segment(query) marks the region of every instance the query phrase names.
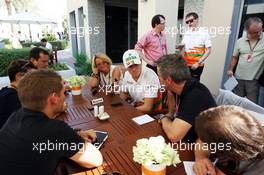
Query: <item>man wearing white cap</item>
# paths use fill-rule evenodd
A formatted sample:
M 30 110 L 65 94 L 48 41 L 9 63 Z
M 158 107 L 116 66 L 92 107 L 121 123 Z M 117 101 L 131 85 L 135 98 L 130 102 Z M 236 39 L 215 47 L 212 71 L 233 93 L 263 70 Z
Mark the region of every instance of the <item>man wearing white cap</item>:
M 147 113 L 151 111 L 153 106 L 154 100 L 157 96 L 158 90 L 160 87 L 160 83 L 158 77 L 154 71 L 147 67 L 143 66 L 138 52 L 134 50 L 127 50 L 123 55 L 123 61 L 124 65 L 127 70 L 125 73 L 124 78 L 122 83 L 120 97 L 125 100 L 127 100 L 131 99 L 131 104 L 137 108 L 135 109 L 137 109 L 145 113 Z

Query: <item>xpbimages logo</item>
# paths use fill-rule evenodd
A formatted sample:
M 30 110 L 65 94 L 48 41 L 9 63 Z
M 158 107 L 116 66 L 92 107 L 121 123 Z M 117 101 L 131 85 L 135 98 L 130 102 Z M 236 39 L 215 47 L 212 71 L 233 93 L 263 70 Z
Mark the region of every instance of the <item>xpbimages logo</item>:
M 92 27 L 88 26 L 90 27 L 77 27 L 79 28 L 72 26 L 69 29 L 70 36 L 71 35 L 75 35 L 79 34 L 79 37 L 83 37 L 91 35 L 97 35 L 101 33 L 100 31 L 100 27 L 98 26 Z
M 165 86 L 163 85 L 160 86 L 156 85 L 157 86 L 149 85 L 121 85 L 115 84 L 113 85 L 99 85 L 99 92 L 102 92 L 107 94 L 105 95 L 112 93 L 119 94 L 121 92 L 143 93 L 143 91 L 146 95 L 149 94 L 157 93 L 158 91 L 158 89 L 161 93 L 165 92 Z
M 192 151 L 197 150 L 201 150 L 212 153 L 213 154 L 219 151 L 230 151 L 232 149 L 231 144 L 232 143 L 209 143 L 211 144 L 205 143 L 200 144 L 196 143 L 193 143 L 183 142 L 180 140 L 179 142 L 175 143 L 170 143 L 171 146 L 174 150 L 183 151 L 187 150 Z
M 83 143 L 77 143 L 79 144 L 73 143 L 66 143 L 58 142 L 56 139 L 54 143 L 53 141 L 47 140 L 47 142 L 40 142 L 34 143 L 32 144 L 33 148 L 32 150 L 35 151 L 39 152 L 40 154 L 46 151 L 68 151 L 66 150 L 72 151 L 76 151 L 78 150 L 84 152 L 85 148 L 85 144 Z

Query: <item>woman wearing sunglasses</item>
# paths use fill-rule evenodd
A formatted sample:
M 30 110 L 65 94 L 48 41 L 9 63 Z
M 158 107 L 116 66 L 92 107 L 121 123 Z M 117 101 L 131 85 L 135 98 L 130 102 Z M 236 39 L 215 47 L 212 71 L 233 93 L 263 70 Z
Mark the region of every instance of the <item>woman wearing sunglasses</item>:
M 122 69 L 122 67 L 120 66 L 116 66 L 112 65 L 112 61 L 106 54 L 102 53 L 97 53 L 99 54 L 96 54 L 92 62 L 92 66 L 93 72 L 90 79 L 89 84 L 92 88 L 100 86 L 101 86 L 102 89 L 104 86 L 113 85 L 114 83 L 119 84 L 119 83 L 123 76 Z
M 229 175 L 258 175 L 263 174 L 264 170 L 264 130 L 260 122 L 251 115 L 251 114 L 241 107 L 225 105 L 209 109 L 203 112 L 197 117 L 195 122 L 197 135 L 200 139 L 199 143 L 205 145 L 216 145 L 215 150 L 209 149 L 210 150 L 196 149 L 195 152 L 196 162 L 193 167 L 194 171 L 197 175 L 213 174 L 222 175 L 224 174 Z M 216 157 L 218 161 L 213 165 L 209 158 L 210 153 L 212 157 Z

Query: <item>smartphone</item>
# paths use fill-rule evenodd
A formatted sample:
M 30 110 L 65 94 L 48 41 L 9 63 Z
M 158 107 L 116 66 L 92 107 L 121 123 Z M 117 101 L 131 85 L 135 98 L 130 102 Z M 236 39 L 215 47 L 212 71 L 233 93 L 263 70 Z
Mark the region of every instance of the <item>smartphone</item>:
M 176 47 L 176 49 L 183 49 L 185 45 L 183 44 L 177 44 Z
M 94 146 L 99 149 L 108 137 L 108 133 L 103 131 L 95 131 L 97 137 L 95 141 L 93 143 Z

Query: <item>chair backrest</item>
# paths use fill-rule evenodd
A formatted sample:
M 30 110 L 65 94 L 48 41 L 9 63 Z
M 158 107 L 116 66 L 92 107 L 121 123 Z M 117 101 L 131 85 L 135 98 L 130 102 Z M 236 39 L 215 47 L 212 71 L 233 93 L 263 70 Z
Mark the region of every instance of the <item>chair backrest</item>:
M 248 99 L 244 97 L 241 97 L 228 90 L 220 89 L 219 92 L 220 93 L 216 96 L 215 97 L 216 104 L 219 106 L 220 105 L 234 105 L 242 107 L 245 109 L 259 113 L 264 114 L 264 108 L 254 103 Z

